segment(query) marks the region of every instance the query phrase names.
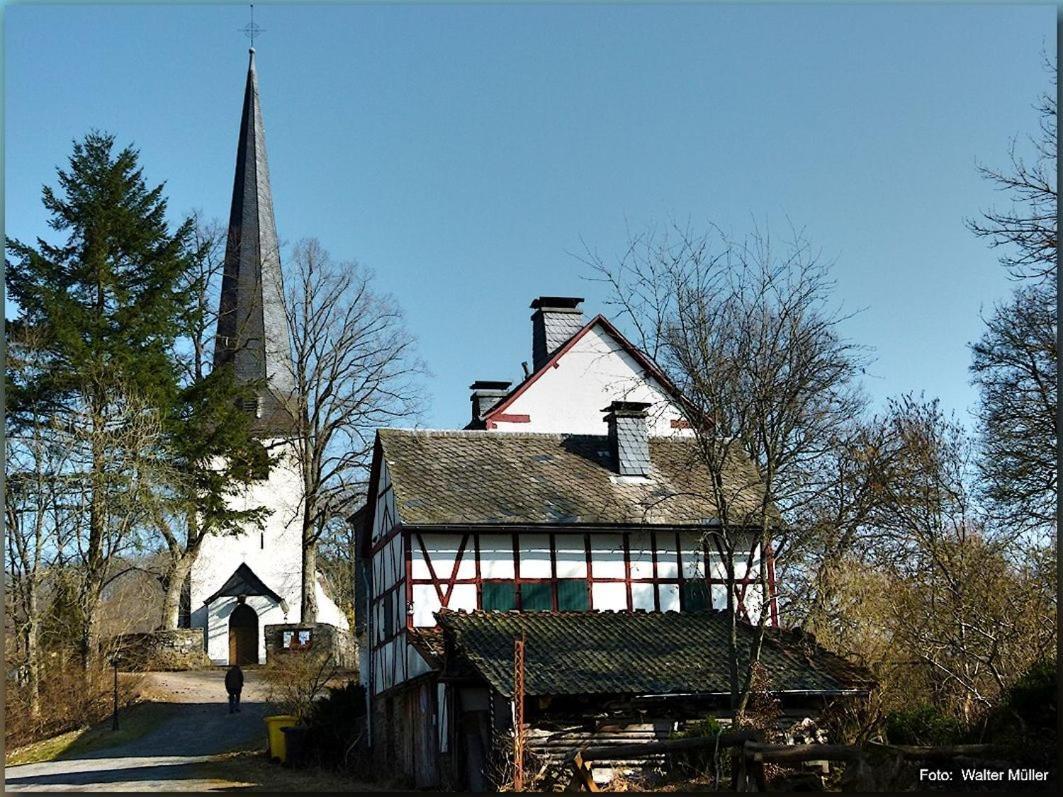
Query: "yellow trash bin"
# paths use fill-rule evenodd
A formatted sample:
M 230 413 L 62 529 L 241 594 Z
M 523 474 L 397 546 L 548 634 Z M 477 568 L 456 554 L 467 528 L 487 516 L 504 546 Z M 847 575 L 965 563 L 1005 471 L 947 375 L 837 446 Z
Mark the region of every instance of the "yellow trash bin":
M 285 735 L 282 730 L 287 727 L 294 727 L 297 723 L 297 717 L 288 715 L 265 716 L 264 720 L 267 726 L 267 735 L 270 760 L 278 760 L 283 764 L 286 760 L 286 750 Z

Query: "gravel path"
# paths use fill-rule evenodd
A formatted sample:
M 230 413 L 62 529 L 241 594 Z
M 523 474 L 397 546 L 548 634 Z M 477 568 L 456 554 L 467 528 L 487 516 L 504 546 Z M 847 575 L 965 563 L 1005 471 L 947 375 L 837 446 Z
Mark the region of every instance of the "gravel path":
M 224 668 L 204 671 L 148 674 L 144 687 L 159 701 L 175 705 L 173 716 L 138 739 L 122 744 L 50 762 L 9 767 L 5 770 L 6 791 L 201 791 L 240 787 L 248 784 L 203 777 L 202 764 L 219 754 L 235 750 L 259 749 L 265 746 L 265 727 L 263 719 L 269 712 L 264 701 L 265 689 L 256 670 L 246 670 L 241 712 L 230 716 L 223 682 Z

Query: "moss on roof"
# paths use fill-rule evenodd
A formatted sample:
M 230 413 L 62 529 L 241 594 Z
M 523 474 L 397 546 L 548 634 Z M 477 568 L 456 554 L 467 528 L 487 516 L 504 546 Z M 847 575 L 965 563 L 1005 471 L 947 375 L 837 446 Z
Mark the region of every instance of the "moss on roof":
M 379 436 L 395 495 L 401 523 L 415 525 L 515 524 L 702 525 L 713 523 L 718 516 L 707 471 L 699 458 L 695 439 L 687 437 L 650 437 L 651 472 L 647 478 L 622 478 L 612 469 L 607 436 L 466 431 L 422 431 L 383 429 Z M 736 457 L 725 482 L 733 511 L 753 511 L 762 498 L 762 485 L 753 464 Z
M 498 692 L 512 696 L 514 640 L 524 634 L 527 695 L 599 694 L 641 695 L 729 693 L 727 642 L 729 631 L 728 615 L 722 612 L 456 612 L 443 610 L 438 615 L 448 654 L 476 671 Z M 769 629 L 761 656 L 772 691 L 829 694 L 867 690 L 873 682 L 870 673 L 823 649 L 808 635 Z M 748 651 L 755 629 L 744 623 L 739 625 L 740 648 Z

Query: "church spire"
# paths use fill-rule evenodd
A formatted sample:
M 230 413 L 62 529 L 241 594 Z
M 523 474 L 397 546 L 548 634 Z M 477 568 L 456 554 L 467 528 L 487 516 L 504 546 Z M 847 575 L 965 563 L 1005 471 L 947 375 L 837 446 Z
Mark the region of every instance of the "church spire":
M 255 49 L 251 48 L 241 120 L 220 300 L 214 361 L 215 367 L 232 363 L 238 382 L 262 384 L 255 407 L 248 407 L 256 416 L 255 428 L 262 433 L 282 433 L 290 429 L 293 419 L 287 405 L 294 389 L 289 338 L 284 308 L 281 269 L 255 63 Z

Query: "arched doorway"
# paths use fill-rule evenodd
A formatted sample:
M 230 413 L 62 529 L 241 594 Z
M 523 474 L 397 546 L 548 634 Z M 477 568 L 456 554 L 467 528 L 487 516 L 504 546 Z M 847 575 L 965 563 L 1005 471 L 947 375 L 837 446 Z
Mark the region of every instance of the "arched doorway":
M 258 664 L 258 617 L 256 612 L 246 604 L 240 603 L 232 612 L 229 623 L 229 663 L 237 665 Z

